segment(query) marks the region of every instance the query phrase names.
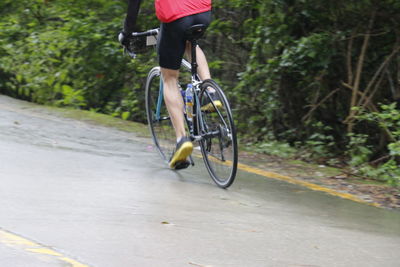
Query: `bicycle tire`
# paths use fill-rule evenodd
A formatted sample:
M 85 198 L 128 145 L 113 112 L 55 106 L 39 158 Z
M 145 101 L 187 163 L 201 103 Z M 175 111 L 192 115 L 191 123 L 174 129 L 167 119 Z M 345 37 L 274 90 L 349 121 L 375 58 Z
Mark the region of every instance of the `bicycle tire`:
M 210 175 L 216 184 L 222 188 L 227 188 L 232 184 L 236 176 L 238 160 L 238 146 L 235 126 L 230 105 L 225 95 L 222 90 L 215 81 L 210 79 L 204 81 L 200 86 L 201 90 L 199 96 L 199 102 L 196 109 L 197 119 L 197 126 L 200 132 L 203 137 L 200 142 L 201 151 L 203 156 L 203 160 Z M 200 107 L 211 102 L 206 98 L 210 98 L 209 88 L 212 88 L 222 103 L 221 108 L 214 105 L 214 111 L 202 111 Z
M 171 120 L 164 101 L 160 67 L 153 67 L 149 73 L 146 82 L 145 92 L 146 110 L 148 124 L 152 137 L 153 141 L 163 160 L 168 163 L 176 144 L 175 133 Z

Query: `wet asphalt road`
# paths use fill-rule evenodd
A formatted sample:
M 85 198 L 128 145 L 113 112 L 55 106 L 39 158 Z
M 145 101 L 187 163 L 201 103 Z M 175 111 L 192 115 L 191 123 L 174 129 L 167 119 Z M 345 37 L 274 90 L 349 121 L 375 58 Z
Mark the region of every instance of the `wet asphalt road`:
M 210 179 L 200 160 L 194 168 L 178 172 L 168 170 L 150 144 L 132 134 L 55 116 L 46 110 L 0 95 L 0 230 L 9 232 L 40 244 L 88 266 L 109 267 L 151 266 L 377 266 L 400 266 L 400 213 L 372 207 L 313 191 L 293 185 L 240 171 L 237 180 L 229 190 L 218 189 Z M 0 239 L 0 267 L 72 266 L 70 264 L 22 249 L 18 246 L 11 246 Z

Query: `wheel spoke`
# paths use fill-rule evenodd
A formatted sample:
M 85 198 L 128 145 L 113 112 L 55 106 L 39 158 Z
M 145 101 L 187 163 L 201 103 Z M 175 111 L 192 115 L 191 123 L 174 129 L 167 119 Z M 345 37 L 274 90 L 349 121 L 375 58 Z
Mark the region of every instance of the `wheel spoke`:
M 225 188 L 231 185 L 235 177 L 237 168 L 237 147 L 236 134 L 229 104 L 225 96 L 222 91 L 216 83 L 210 80 L 206 80 L 202 85 L 202 90 L 199 101 L 201 106 L 202 106 L 210 102 L 214 108 L 214 111 L 206 110 L 197 113 L 203 118 L 199 120 L 199 129 L 203 130 L 202 134 L 203 138 L 200 143 L 204 161 L 211 176 L 218 186 Z M 213 94 L 218 96 L 223 106 L 219 107 L 211 100 L 210 94 L 208 91 L 211 87 L 215 93 Z

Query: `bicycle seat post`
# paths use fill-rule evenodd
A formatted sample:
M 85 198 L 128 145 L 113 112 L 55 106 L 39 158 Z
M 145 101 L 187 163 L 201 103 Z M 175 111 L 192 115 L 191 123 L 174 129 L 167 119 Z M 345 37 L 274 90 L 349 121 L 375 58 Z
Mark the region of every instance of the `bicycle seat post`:
M 196 54 L 197 40 L 201 38 L 206 30 L 207 26 L 203 24 L 196 24 L 189 28 L 186 32 L 186 36 L 187 40 L 189 40 L 191 44 L 191 68 L 192 76 L 195 76 L 197 73 L 198 64 L 196 58 Z
M 196 54 L 197 40 L 195 39 L 191 40 L 190 39 L 191 45 L 191 70 L 192 76 L 195 76 L 197 73 L 198 64 L 197 61 Z

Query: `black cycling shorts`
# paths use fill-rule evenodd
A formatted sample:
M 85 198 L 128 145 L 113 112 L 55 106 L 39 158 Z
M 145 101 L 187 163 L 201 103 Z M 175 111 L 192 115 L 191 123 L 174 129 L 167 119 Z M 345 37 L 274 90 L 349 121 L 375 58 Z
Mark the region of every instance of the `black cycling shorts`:
M 169 69 L 178 70 L 180 67 L 183 56 L 186 46 L 185 31 L 194 25 L 199 24 L 204 24 L 208 26 L 211 20 L 211 11 L 202 13 L 196 14 L 181 18 L 172 22 L 168 23 L 162 23 L 160 28 L 160 32 L 157 45 L 158 49 L 159 63 L 160 67 Z

